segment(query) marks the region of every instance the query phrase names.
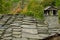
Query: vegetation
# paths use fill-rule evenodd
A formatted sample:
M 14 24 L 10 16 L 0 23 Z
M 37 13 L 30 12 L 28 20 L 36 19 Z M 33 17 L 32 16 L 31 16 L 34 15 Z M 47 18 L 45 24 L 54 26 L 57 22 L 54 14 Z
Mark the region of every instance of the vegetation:
M 0 3 L 0 13 L 1 13 L 5 14 L 10 12 L 13 6 L 13 3 L 15 3 L 19 1 L 20 0 L 1 0 Z
M 44 6 L 44 7 L 52 5 L 55 5 L 54 0 L 45 0 L 40 3 Z
M 18 4 L 19 1 L 21 1 L 21 2 L 24 1 L 23 4 L 21 5 L 21 9 L 23 7 L 24 4 L 24 7 L 22 11 L 20 11 L 21 13 L 25 14 L 25 15 L 34 16 L 35 18 L 37 18 L 41 20 L 41 19 L 44 19 L 44 16 L 43 16 L 43 10 L 46 7 L 51 5 L 53 5 L 58 8 L 60 7 L 60 0 L 29 0 L 29 3 L 28 0 L 0 0 L 0 13 L 11 13 L 11 11 L 14 11 L 12 9 L 14 9 L 15 6 L 13 5 Z M 60 19 L 60 11 L 57 12 L 59 13 L 59 19 Z M 25 4 L 27 4 L 26 6 Z M 18 8 L 16 10 L 17 10 Z M 19 4 L 20 4 L 20 3 Z M 18 5 L 17 5 L 18 6 Z
M 43 15 L 43 6 L 38 2 L 34 0 L 33 1 L 29 1 L 31 2 L 23 9 L 23 13 L 26 15 L 33 16 L 36 18 L 40 19 L 40 20 L 44 18 Z
M 58 12 L 59 24 L 60 22 L 60 0 L 56 0 L 55 2 L 57 3 L 55 3 L 57 8 L 59 9 Z
M 0 3 L 0 13 L 8 13 L 10 11 L 11 3 L 10 1 L 1 0 Z

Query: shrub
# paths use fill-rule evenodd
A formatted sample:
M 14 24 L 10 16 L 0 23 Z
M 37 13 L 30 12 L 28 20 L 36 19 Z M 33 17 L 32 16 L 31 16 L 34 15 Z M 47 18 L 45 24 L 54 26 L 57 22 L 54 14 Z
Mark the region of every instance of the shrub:
M 43 7 L 39 2 L 34 0 L 35 1 L 30 1 L 30 3 L 28 3 L 28 4 L 24 9 L 25 11 L 21 12 L 26 15 L 32 16 L 40 20 L 44 19 L 43 12 Z
M 58 16 L 59 22 L 60 24 L 60 9 L 58 12 Z

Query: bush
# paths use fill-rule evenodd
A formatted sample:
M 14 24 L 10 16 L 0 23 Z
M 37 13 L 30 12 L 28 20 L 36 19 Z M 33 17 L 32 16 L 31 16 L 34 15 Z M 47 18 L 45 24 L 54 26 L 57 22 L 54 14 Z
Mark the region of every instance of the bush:
M 60 24 L 60 9 L 58 12 L 58 16 L 59 22 Z
M 30 3 L 25 7 L 23 12 L 22 13 L 26 15 L 32 16 L 40 20 L 44 19 L 43 12 L 43 6 L 39 3 L 36 1 L 30 1 Z

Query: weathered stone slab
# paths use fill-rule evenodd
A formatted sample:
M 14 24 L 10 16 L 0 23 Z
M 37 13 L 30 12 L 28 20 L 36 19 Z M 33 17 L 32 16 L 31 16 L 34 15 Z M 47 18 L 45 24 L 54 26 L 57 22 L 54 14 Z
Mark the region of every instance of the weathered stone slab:
M 22 33 L 22 37 L 25 38 L 32 38 L 37 39 L 41 39 L 38 35 L 34 35 L 26 33 Z
M 26 28 L 36 28 L 36 25 L 21 25 L 21 27 Z
M 14 38 L 11 40 L 29 40 L 26 38 Z
M 37 24 L 38 27 L 48 27 L 48 25 L 42 24 Z
M 13 35 L 21 35 L 21 32 L 13 32 Z
M 9 25 L 16 26 L 20 26 L 20 24 L 18 23 L 14 23 Z
M 5 26 L 0 28 L 4 29 L 9 28 L 11 26 L 9 25 L 3 25 Z
M 43 29 L 48 30 L 48 27 L 36 27 L 39 29 Z
M 39 34 L 39 38 L 40 37 L 43 39 L 48 37 L 49 35 L 50 34 L 45 34 L 41 33 L 43 34 Z
M 50 29 L 49 33 L 58 33 L 60 31 L 51 31 Z
M 4 37 L 8 37 L 12 35 L 13 34 L 4 34 L 3 38 Z
M 21 29 L 21 27 L 13 26 L 11 27 L 14 29 Z
M 12 30 L 12 28 L 9 28 L 5 30 L 8 31 L 8 32 Z
M 6 24 L 10 24 L 12 22 L 13 18 L 9 20 Z
M 56 34 L 56 33 L 50 33 L 49 36 L 57 35 Z
M 22 36 L 20 35 L 12 35 L 13 37 L 20 38 Z
M 0 31 L 4 31 L 6 29 L 0 28 Z
M 24 17 L 24 20 L 31 20 L 33 18 L 31 17 Z
M 19 24 L 23 22 L 21 21 L 14 21 L 14 23 L 19 23 Z
M 13 32 L 11 31 L 6 31 L 5 34 L 11 34 Z
M 0 25 L 2 25 L 6 22 L 1 20 L 0 23 Z
M 44 31 L 38 31 L 38 34 L 48 34 L 50 32 Z
M 20 29 L 13 29 L 13 32 L 20 32 L 22 30 Z
M 26 33 L 37 34 L 38 34 L 37 29 L 22 29 L 23 34 L 25 32 Z
M 0 36 L 3 32 L 4 31 L 0 31 Z
M 24 22 L 21 24 L 26 24 L 31 25 L 36 24 L 36 23 Z
M 48 32 L 43 30 L 42 32 L 42 30 L 40 31 L 39 29 L 38 33 L 41 34 L 47 34 Z
M 60 29 L 49 29 L 49 33 L 60 33 Z
M 2 21 L 6 21 L 9 17 L 10 16 L 3 18 Z
M 34 35 L 23 33 L 22 37 L 28 38 L 39 39 L 43 39 L 49 36 L 48 34 L 44 34 Z M 29 35 L 29 36 L 28 37 L 28 35 Z
M 60 29 L 49 29 L 52 31 L 60 31 Z
M 5 37 L 2 39 L 7 40 L 9 40 L 13 38 L 11 37 Z
M 26 20 L 23 20 L 23 22 L 27 22 L 32 23 L 35 21 Z
M 31 39 L 27 39 L 30 40 L 38 40 L 40 39 L 29 38 Z

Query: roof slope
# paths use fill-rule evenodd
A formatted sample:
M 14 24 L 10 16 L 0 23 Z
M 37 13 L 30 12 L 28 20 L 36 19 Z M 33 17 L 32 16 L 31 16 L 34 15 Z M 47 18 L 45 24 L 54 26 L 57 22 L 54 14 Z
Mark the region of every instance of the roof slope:
M 57 10 L 57 8 L 53 6 L 49 6 L 44 9 L 45 10 Z
M 44 24 L 40 24 L 40 21 L 39 21 L 32 17 L 21 15 L 6 15 L 2 16 L 4 17 L 0 16 L 1 17 L 3 18 L 0 19 L 0 38 L 1 40 L 3 39 L 6 40 L 11 40 L 9 39 L 16 40 L 20 40 L 22 37 L 22 40 L 24 40 L 24 38 L 27 40 L 27 38 L 34 39 L 43 39 L 50 36 L 54 35 L 56 34 L 49 34 L 49 32 L 48 25 Z M 1 39 L 1 38 L 2 38 L 2 39 Z

